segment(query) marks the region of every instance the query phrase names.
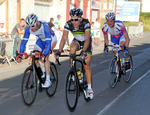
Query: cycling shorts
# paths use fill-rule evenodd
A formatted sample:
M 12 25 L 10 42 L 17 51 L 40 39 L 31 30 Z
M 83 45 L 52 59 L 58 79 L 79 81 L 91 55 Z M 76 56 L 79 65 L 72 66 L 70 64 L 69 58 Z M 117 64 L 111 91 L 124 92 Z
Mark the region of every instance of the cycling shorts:
M 92 45 L 92 41 L 90 37 L 90 40 L 88 48 L 85 52 L 89 55 L 92 55 L 92 49 L 93 51 Z M 83 47 L 85 41 L 80 41 L 75 38 L 72 40 L 75 42 L 79 45 L 79 50 L 84 48 Z
M 41 41 L 43 40 L 39 39 L 36 41 L 35 47 L 34 45 L 34 50 L 37 50 L 41 52 L 42 53 L 46 47 L 46 41 Z M 57 41 L 57 39 L 55 35 L 53 38 L 52 36 L 51 46 L 51 50 L 49 51 L 52 51 L 56 45 Z
M 124 41 L 125 43 L 126 40 L 123 34 L 121 37 L 114 42 L 111 40 L 111 44 L 114 45 L 115 44 L 119 45 L 121 41 Z M 112 47 L 113 52 L 115 50 L 117 49 Z

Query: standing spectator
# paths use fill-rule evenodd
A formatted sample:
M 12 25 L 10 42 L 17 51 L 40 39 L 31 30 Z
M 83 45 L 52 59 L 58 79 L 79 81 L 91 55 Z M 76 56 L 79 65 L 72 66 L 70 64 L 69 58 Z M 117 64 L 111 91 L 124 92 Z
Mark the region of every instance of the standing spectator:
M 97 29 L 99 32 L 100 30 L 100 23 L 98 18 L 97 17 L 95 24 L 94 23 L 95 29 Z M 100 35 L 99 37 L 95 37 L 95 41 L 96 45 L 100 45 L 100 37 L 99 39 Z
M 55 27 L 61 31 L 63 31 L 63 30 L 61 22 L 61 15 L 58 14 L 57 17 L 57 19 L 54 24 L 55 24 Z M 69 39 L 67 39 L 67 46 L 68 44 L 67 48 L 70 48 Z M 68 53 L 67 49 L 64 49 L 64 52 L 67 53 Z M 60 35 L 62 36 L 62 32 Z M 57 36 L 57 33 L 56 34 Z
M 139 26 L 143 26 L 144 25 L 142 21 L 142 19 L 141 21 L 140 19 Z
M 94 22 L 92 22 L 91 25 L 91 32 L 92 42 L 93 46 L 95 44 L 94 39 L 95 41 L 94 35 L 94 31 L 95 27 L 94 26 Z
M 0 58 L 5 58 L 3 57 L 5 54 L 6 43 L 2 41 L 1 40 L 3 39 L 0 39 Z M 3 36 L 7 37 L 8 35 L 8 31 L 7 33 L 4 27 L 4 22 L 2 21 L 0 21 L 0 38 L 3 38 L 1 37 Z
M 54 18 L 50 18 L 50 22 L 48 22 L 49 26 L 53 29 L 51 30 L 60 30 L 56 28 L 54 24 Z
M 25 26 L 25 22 L 24 18 L 21 18 L 20 23 L 17 23 L 13 29 L 11 33 L 12 35 L 12 39 L 14 39 L 14 43 L 13 46 L 14 44 L 13 51 L 13 56 L 16 57 L 16 51 L 19 51 L 20 50 L 21 40 L 22 42 L 21 37 L 21 33 L 23 35 L 24 34 Z
M 57 19 L 54 24 L 56 28 L 62 31 L 63 29 L 61 26 L 61 16 L 59 15 L 57 15 Z

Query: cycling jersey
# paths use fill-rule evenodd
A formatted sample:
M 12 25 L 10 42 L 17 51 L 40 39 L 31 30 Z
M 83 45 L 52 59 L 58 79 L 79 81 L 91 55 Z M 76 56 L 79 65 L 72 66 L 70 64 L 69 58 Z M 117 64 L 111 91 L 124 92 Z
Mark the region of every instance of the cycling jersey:
M 71 31 L 72 35 L 73 33 L 74 38 L 75 38 L 80 41 L 85 41 L 85 37 L 84 39 L 85 35 L 85 31 L 90 30 L 91 30 L 91 26 L 89 21 L 88 20 L 83 18 L 81 22 L 80 21 L 79 30 L 76 30 L 73 25 L 70 19 L 69 21 L 65 23 L 64 30 L 69 31 Z
M 23 40 L 20 47 L 20 53 L 23 53 L 25 50 L 25 46 L 28 41 L 30 34 L 35 34 L 33 35 L 37 36 L 37 40 L 36 42 L 35 49 L 41 51 L 42 53 L 45 48 L 45 50 L 43 54 L 46 56 L 48 55 L 50 50 L 53 49 L 56 44 L 57 40 L 56 42 L 56 38 L 55 34 L 48 24 L 48 23 L 44 21 L 40 21 L 41 25 L 41 27 L 36 31 L 35 32 L 31 31 L 32 30 L 28 27 L 26 27 L 24 35 Z
M 79 30 L 76 30 L 73 25 L 70 19 L 68 22 L 67 21 L 64 27 L 64 30 L 68 31 L 72 31 L 70 32 L 72 33 L 74 37 L 73 41 L 77 42 L 81 50 L 81 47 L 82 49 L 84 44 L 85 38 L 85 31 L 91 30 L 91 26 L 89 21 L 88 20 L 83 18 L 81 22 L 80 21 Z M 92 42 L 91 37 L 90 35 L 90 40 L 88 48 L 85 52 L 90 55 L 92 55 Z
M 125 27 L 123 23 L 123 22 L 116 20 L 115 22 L 115 26 L 112 28 L 109 27 L 107 23 L 108 22 L 105 22 L 102 28 L 102 31 L 104 35 L 107 35 L 109 33 L 111 36 L 111 42 L 117 44 L 119 44 L 121 38 L 124 38 L 123 34 L 126 32 L 127 32 Z

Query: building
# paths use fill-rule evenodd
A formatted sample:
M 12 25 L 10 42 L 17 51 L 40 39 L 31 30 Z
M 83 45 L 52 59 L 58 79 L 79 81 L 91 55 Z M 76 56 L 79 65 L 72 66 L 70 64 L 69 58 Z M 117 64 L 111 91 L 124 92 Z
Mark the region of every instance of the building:
M 90 22 L 95 21 L 96 18 L 101 18 L 109 11 L 113 11 L 114 9 L 114 0 L 0 0 L 0 9 L 1 15 L 0 20 L 4 20 L 5 22 L 5 27 L 8 32 L 11 33 L 11 31 L 15 24 L 19 22 L 21 18 L 26 18 L 27 15 L 32 12 L 37 14 L 40 20 L 44 20 L 49 21 L 49 20 L 52 16 L 55 20 L 56 18 L 59 13 L 62 17 L 62 24 L 63 24 L 68 20 L 70 19 L 69 14 L 70 9 L 75 8 L 73 7 L 81 8 L 83 11 L 83 17 L 88 19 Z

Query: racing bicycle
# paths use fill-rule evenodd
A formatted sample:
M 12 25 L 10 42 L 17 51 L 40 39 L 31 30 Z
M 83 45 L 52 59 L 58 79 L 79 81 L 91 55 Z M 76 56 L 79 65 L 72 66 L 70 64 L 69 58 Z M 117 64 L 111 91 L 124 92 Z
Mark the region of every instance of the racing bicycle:
M 133 56 L 129 55 L 129 65 L 130 63 L 129 67 L 131 68 L 126 68 L 126 58 L 125 54 L 129 53 L 127 52 L 122 48 L 122 49 L 120 48 L 124 46 L 120 46 L 115 44 L 113 45 L 106 45 L 112 47 L 116 49 L 116 54 L 111 61 L 109 66 L 108 79 L 108 83 L 110 87 L 114 88 L 116 85 L 118 81 L 120 81 L 122 75 L 123 77 L 125 82 L 128 83 L 130 81 L 133 71 L 133 62 L 132 57 Z
M 30 54 L 24 53 L 18 53 L 18 57 L 20 55 L 24 55 L 31 56 L 32 58 L 32 62 L 30 66 L 25 69 L 22 80 L 21 89 L 21 93 L 23 101 L 26 106 L 31 106 L 34 102 L 35 101 L 38 89 L 39 89 L 39 92 L 42 92 L 43 89 L 46 89 L 46 92 L 49 97 L 52 97 L 55 93 L 57 88 L 58 82 L 58 74 L 56 66 L 53 62 L 50 62 L 50 79 L 52 83 L 50 87 L 46 88 L 42 88 L 42 83 L 46 82 L 45 81 L 45 78 L 43 79 L 40 77 L 39 76 L 36 71 L 37 71 L 37 67 L 35 63 L 35 60 L 40 60 L 42 57 L 44 55 L 38 52 L 31 52 Z M 36 57 L 38 54 L 38 58 Z
M 83 65 L 84 64 L 86 64 L 84 60 L 77 59 L 76 57 L 81 55 L 77 55 L 73 53 L 70 55 L 60 55 L 60 57 L 68 57 L 72 58 L 73 62 L 72 60 L 72 65 L 67 75 L 65 88 L 65 92 L 66 102 L 68 107 L 71 112 L 73 112 L 76 108 L 78 102 L 78 98 L 81 94 L 82 93 L 84 94 L 84 98 L 87 102 L 88 100 L 89 102 L 90 98 L 87 98 L 86 95 L 87 83 L 86 79 L 85 72 Z M 59 65 L 61 65 L 58 59 L 55 60 L 57 61 Z

